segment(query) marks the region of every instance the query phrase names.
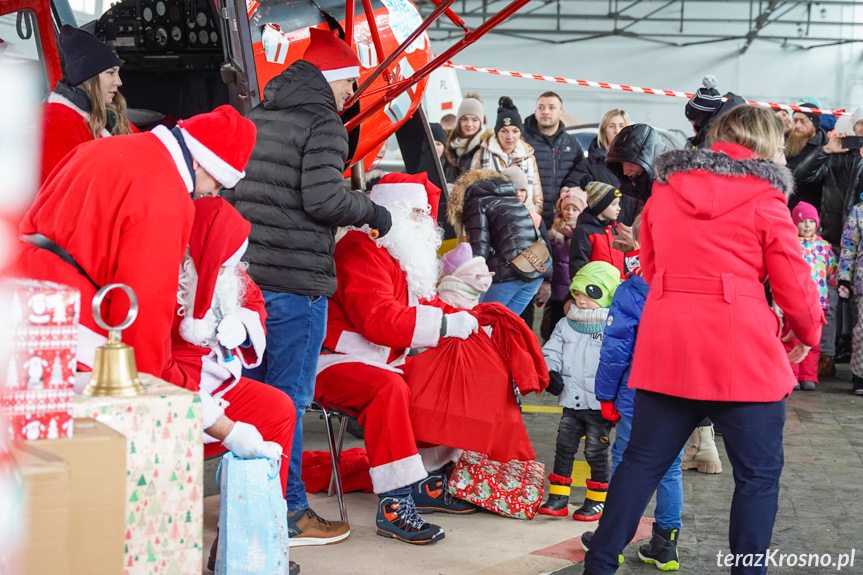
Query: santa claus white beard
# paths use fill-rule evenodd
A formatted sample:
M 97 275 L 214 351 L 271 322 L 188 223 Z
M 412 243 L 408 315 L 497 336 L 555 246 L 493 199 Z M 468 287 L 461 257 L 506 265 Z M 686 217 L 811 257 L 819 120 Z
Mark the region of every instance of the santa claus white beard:
M 217 279 L 213 299 L 210 308 L 203 319 L 207 327 L 207 338 L 215 338 L 216 331 L 219 321 L 216 316 L 215 310 L 220 310 L 220 317 L 225 317 L 235 312 L 241 307 L 244 300 L 245 290 L 245 276 L 243 272 L 248 264 L 242 263 L 224 270 Z M 177 296 L 177 301 L 180 306 L 178 313 L 181 317 L 193 317 L 194 303 L 197 289 L 198 275 L 191 255 L 187 252 L 185 258 L 181 264 Z
M 442 230 L 436 226 L 436 222 L 428 215 L 423 215 L 417 220 L 413 220 L 411 208 L 405 205 L 397 205 L 389 208 L 392 218 L 392 227 L 388 234 L 376 240 L 378 246 L 387 249 L 390 255 L 398 261 L 401 269 L 405 272 L 409 292 L 419 299 L 434 297 L 441 270 L 441 265 L 436 253 L 442 242 Z

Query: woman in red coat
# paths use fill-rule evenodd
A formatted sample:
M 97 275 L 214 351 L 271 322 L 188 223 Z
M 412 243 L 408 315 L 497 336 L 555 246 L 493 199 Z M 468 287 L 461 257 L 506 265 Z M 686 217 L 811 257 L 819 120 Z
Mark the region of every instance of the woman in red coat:
M 656 184 L 643 212 L 641 265 L 650 289 L 639 330 L 630 382 L 636 393 L 631 441 L 612 479 L 601 525 L 589 542 L 584 573 L 603 575 L 616 572 L 619 554 L 630 541 L 650 497 L 699 421 L 708 416 L 723 434 L 736 485 L 730 519 L 730 553 L 740 555 L 764 553 L 769 546 L 778 502 L 779 480 L 783 464 L 782 432 L 785 419 L 785 398 L 796 384 L 788 361 L 799 362 L 819 340 L 823 320 L 818 295 L 800 251 L 786 198 L 793 189 L 793 177 L 784 166 L 782 126 L 771 111 L 742 105 L 717 120 L 709 136 L 714 145 L 708 150 L 679 150 L 666 153 L 655 160 Z M 780 341 L 781 321 L 767 304 L 763 282 L 769 278 L 775 299 L 799 344 L 786 354 Z M 672 549 L 679 534 L 659 532 L 654 524 L 654 540 Z M 766 567 L 734 566 L 731 574 L 766 574 Z
M 114 50 L 87 32 L 67 25 L 61 29 L 59 47 L 64 59 L 64 78 L 60 80 L 48 99 L 43 118 L 43 145 L 41 181 L 44 181 L 53 168 L 74 148 L 82 143 L 113 135 L 126 135 L 139 131 L 126 118 L 126 101 L 117 89 L 122 85 L 119 74 L 121 60 Z

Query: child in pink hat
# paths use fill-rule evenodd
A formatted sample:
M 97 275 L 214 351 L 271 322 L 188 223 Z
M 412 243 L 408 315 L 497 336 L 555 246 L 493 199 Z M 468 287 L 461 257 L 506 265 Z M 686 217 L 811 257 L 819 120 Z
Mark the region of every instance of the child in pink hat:
M 474 257 L 471 247 L 468 243 L 462 243 L 442 257 L 443 272 L 444 276 L 440 282 L 437 289 L 439 298 L 449 305 L 465 309 L 471 309 L 478 304 L 479 296 L 490 288 L 492 281 L 493 272 L 489 271 L 486 261 L 481 257 Z

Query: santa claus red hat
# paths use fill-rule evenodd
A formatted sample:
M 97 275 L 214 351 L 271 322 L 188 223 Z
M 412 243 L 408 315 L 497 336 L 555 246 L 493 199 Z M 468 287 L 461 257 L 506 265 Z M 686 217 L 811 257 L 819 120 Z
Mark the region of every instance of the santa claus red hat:
M 206 197 L 194 201 L 195 214 L 189 242 L 189 250 L 198 276 L 192 316 L 187 315 L 180 324 L 179 333 L 183 339 L 195 345 L 203 345 L 209 333 L 206 323 L 203 319 L 212 306 L 219 269 L 224 265 L 234 265 L 239 262 L 247 246 L 251 224 L 241 216 L 237 210 L 221 197 Z
M 360 78 L 360 63 L 359 59 L 352 49 L 340 38 L 336 30 L 324 30 L 316 28 L 310 28 L 310 42 L 302 58 L 317 67 L 322 73 L 327 82 L 331 82 L 351 78 Z
M 417 174 L 390 173 L 384 176 L 372 187 L 370 197 L 374 203 L 390 209 L 400 202 L 406 203 L 412 208 L 425 210 L 429 206 L 433 220 L 437 220 L 438 209 L 441 190 L 429 181 L 425 172 Z
M 243 117 L 231 106 L 223 105 L 209 113 L 197 115 L 187 120 L 180 120 L 177 124 L 183 135 L 184 141 L 194 159 L 214 178 L 226 188 L 233 188 L 245 175 L 245 169 L 255 144 L 256 136 L 256 128 L 253 122 Z

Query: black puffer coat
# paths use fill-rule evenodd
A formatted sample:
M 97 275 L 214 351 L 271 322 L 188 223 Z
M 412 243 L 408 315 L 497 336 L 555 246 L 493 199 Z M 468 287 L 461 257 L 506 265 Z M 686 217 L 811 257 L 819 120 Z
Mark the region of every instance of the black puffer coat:
M 822 147 L 828 143 L 827 134 L 819 128 L 809 141 L 798 155 L 791 157 L 786 156 L 787 166 L 793 173 L 795 181 L 795 190 L 788 200 L 789 209 L 793 209 L 796 204 L 802 201 L 809 203 L 814 206 L 820 211 L 822 202 L 823 173 L 809 171 L 805 169 L 801 170 L 799 168 L 807 158 L 814 155 L 814 159 L 823 158 L 823 152 Z
M 624 195 L 621 212 L 617 221 L 630 227 L 637 215 L 641 213 L 644 204 L 651 195 L 654 178 L 653 164 L 657 156 L 666 151 L 667 147 L 659 134 L 651 127 L 645 124 L 631 124 L 620 131 L 610 145 L 605 162 L 609 169 L 620 181 L 619 189 Z M 644 172 L 634 179 L 625 177 L 623 171 L 623 162 L 633 163 L 643 168 Z
M 523 139 L 534 148 L 534 156 L 542 185 L 543 197 L 543 204 L 542 217 L 547 227 L 551 227 L 553 221 L 555 204 L 559 196 L 560 188 L 566 185 L 576 185 L 574 176 L 569 176 L 584 159 L 583 150 L 577 139 L 566 131 L 563 122 L 560 123 L 558 130 L 553 136 L 547 136 L 541 133 L 534 114 L 524 119 L 524 128 Z
M 299 60 L 269 82 L 264 91 L 264 101 L 250 112 L 249 117 L 257 127 L 257 141 L 246 170 L 246 176 L 227 198 L 252 225 L 248 250 L 244 259 L 249 263 L 249 275 L 264 290 L 314 296 L 333 294 L 337 288 L 333 256 L 335 227 L 370 223 L 374 228 L 381 224 L 381 209 L 360 192 L 345 192 L 343 173 L 348 152 L 347 132 L 337 113 L 332 90 L 319 70 L 310 63 Z
M 619 189 L 620 185 L 620 180 L 618 176 L 613 173 L 605 163 L 607 151 L 598 146 L 598 138 L 594 138 L 589 147 L 588 152 L 588 157 L 578 165 L 572 176 L 573 184 L 583 189 L 587 187 L 588 183 L 592 181 L 597 181 L 609 184 Z
M 539 240 L 541 236 L 526 206 L 516 196 L 515 189 L 511 183 L 492 170 L 474 170 L 461 177 L 450 195 L 447 218 L 456 230 L 463 230 L 466 237 L 472 248 L 474 256 L 483 257 L 486 261 L 490 271 L 494 272 L 493 283 L 525 280 L 512 269 L 508 262 Z M 549 256 L 544 277 L 550 278 L 553 267 Z

